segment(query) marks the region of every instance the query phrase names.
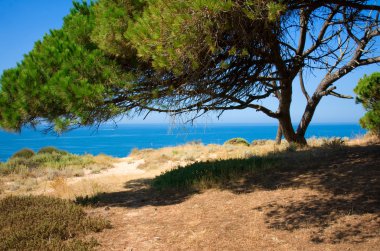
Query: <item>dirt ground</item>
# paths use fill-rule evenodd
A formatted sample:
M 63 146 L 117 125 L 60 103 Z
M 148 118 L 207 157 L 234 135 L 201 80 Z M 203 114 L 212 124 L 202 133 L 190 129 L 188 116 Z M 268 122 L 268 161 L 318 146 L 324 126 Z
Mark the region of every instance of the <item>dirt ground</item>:
M 102 215 L 111 221 L 113 228 L 93 235 L 100 242 L 99 250 L 380 250 L 380 144 L 365 146 L 353 146 L 327 150 L 319 154 L 308 153 L 294 153 L 282 159 L 285 168 L 262 177 L 243 177 L 239 185 L 199 192 L 185 193 L 168 193 L 153 191 L 146 184 L 152 177 L 152 173 L 139 174 L 135 179 L 127 177 L 118 191 L 108 192 L 100 196 L 98 205 L 88 210 L 91 215 Z M 297 158 L 297 154 L 308 155 L 308 157 Z

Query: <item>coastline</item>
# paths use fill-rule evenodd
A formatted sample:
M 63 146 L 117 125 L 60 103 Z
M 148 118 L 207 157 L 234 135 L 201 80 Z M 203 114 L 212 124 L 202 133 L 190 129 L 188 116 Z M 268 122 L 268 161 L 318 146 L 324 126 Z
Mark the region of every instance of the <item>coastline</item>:
M 79 196 L 90 196 L 100 192 L 110 192 L 122 189 L 124 182 L 130 180 L 144 178 L 152 178 L 180 166 L 186 166 L 198 162 L 231 159 L 244 159 L 254 157 L 260 157 L 272 154 L 283 153 L 289 153 L 298 151 L 296 147 L 284 141 L 279 146 L 272 140 L 256 140 L 250 145 L 210 144 L 206 145 L 199 142 L 192 142 L 178 146 L 171 146 L 155 149 L 151 148 L 141 149 L 134 149 L 127 157 L 117 158 L 105 155 L 75 155 L 66 153 L 73 158 L 72 162 L 65 160 L 67 155 L 59 156 L 53 155 L 53 160 L 39 167 L 34 162 L 16 158 L 17 164 L 20 160 L 21 166 L 11 164 L 10 168 L 14 168 L 15 172 L 4 169 L 7 163 L 0 163 L 0 195 L 19 194 L 35 194 L 54 195 L 59 197 L 72 199 Z M 339 138 L 309 138 L 307 149 L 331 147 L 335 148 L 365 145 L 379 142 L 374 137 L 367 135 L 361 138 L 343 140 Z M 51 157 L 43 155 L 39 157 L 37 152 L 35 156 L 39 164 L 42 159 Z M 28 167 L 28 162 L 33 168 Z
M 0 161 L 4 161 L 8 158 L 15 152 L 23 148 L 30 148 L 35 151 L 46 146 L 53 146 L 75 154 L 85 154 L 87 153 L 95 155 L 102 153 L 115 157 L 125 157 L 135 148 L 141 149 L 150 148 L 158 149 L 164 147 L 181 145 L 193 141 L 200 141 L 204 144 L 222 144 L 227 140 L 231 138 L 240 137 L 244 138 L 251 142 L 258 139 L 274 139 L 276 135 L 277 125 L 273 124 L 202 124 L 195 127 L 184 127 L 180 125 L 173 127 L 167 124 L 139 125 L 127 124 L 116 127 L 109 125 L 102 126 L 96 131 L 92 128 L 80 128 L 76 130 L 70 131 L 59 136 L 51 133 L 43 135 L 40 131 L 26 130 L 19 134 L 15 134 L 5 133 L 0 131 Z M 360 128 L 359 124 L 313 124 L 309 129 L 307 136 L 309 138 L 313 136 L 320 137 L 346 137 L 353 138 L 364 135 L 366 131 Z

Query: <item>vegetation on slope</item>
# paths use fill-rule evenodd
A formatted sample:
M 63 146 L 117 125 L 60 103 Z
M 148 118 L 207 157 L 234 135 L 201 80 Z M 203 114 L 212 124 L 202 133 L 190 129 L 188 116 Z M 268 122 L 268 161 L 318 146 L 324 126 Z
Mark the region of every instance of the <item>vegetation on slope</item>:
M 40 172 L 41 176 L 49 170 L 54 170 L 61 171 L 70 169 L 75 170 L 80 170 L 84 168 L 88 168 L 97 164 L 99 164 L 98 158 L 91 155 L 82 155 L 82 156 L 73 154 L 51 147 L 46 147 L 40 149 L 36 155 L 31 149 L 23 149 L 17 152 L 6 162 L 0 162 L 0 175 L 21 174 L 34 175 L 38 172 Z M 108 167 L 112 164 L 102 161 L 104 168 Z M 110 163 L 112 159 L 109 156 L 108 160 Z
M 241 159 L 233 159 L 213 161 L 199 162 L 183 167 L 171 170 L 160 175 L 155 178 L 152 183 L 153 187 L 159 190 L 199 190 L 222 186 L 232 181 L 236 181 L 247 175 L 255 173 L 255 174 L 269 172 L 277 167 L 278 167 L 278 159 L 269 157 L 253 157 L 255 158 Z
M 91 232 L 98 232 L 106 228 L 110 228 L 109 222 L 99 218 L 89 218 L 80 206 L 76 205 L 72 202 L 56 198 L 52 198 L 41 196 L 23 196 L 21 197 L 10 197 L 0 200 L 0 250 L 88 250 L 93 248 L 96 244 L 96 239 L 84 240 L 81 238 Z
M 37 153 L 29 149 L 23 149 L 17 152 L 6 162 L 0 162 L 0 195 L 3 195 L 17 191 L 17 193 L 30 192 L 46 184 L 46 181 L 53 181 L 52 186 L 66 178 L 83 176 L 87 173 L 97 173 L 105 169 L 112 167 L 113 158 L 105 155 L 91 156 L 93 155 L 77 155 L 66 152 L 53 147 L 45 147 L 40 149 Z

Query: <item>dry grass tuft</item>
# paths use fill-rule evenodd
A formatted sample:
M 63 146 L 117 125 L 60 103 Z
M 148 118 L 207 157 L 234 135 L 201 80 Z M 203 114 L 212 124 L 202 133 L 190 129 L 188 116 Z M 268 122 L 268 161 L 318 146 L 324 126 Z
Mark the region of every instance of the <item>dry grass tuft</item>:
M 67 198 L 65 199 L 72 197 L 73 192 L 68 185 L 65 177 L 56 177 L 55 179 L 50 182 L 50 187 L 54 190 L 54 194 L 61 198 Z

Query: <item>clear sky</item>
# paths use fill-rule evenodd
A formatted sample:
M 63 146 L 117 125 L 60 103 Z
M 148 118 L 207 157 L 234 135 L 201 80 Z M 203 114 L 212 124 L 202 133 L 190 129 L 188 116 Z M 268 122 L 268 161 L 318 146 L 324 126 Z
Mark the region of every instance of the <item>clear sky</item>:
M 40 39 L 51 29 L 56 29 L 61 27 L 63 22 L 63 17 L 68 14 L 72 4 L 72 0 L 0 0 L 0 74 L 4 70 L 16 66 L 16 63 L 21 61 L 24 55 L 33 48 L 34 42 Z M 364 110 L 352 100 L 341 99 L 329 96 L 323 99 L 318 107 L 312 123 L 357 123 L 360 117 L 364 114 Z M 199 122 L 220 123 L 218 122 L 231 123 L 275 123 L 276 121 L 250 109 L 241 111 L 231 111 L 224 113 L 219 120 L 212 114 L 204 118 Z M 365 74 L 370 74 L 376 71 L 380 71 L 380 67 L 377 65 L 370 66 L 358 69 L 336 83 L 337 91 L 343 94 L 354 96 L 353 89 L 360 78 Z M 297 123 L 302 115 L 305 105 L 305 100 L 300 91 L 298 85 L 295 86 L 292 108 L 293 123 Z M 144 123 L 162 123 L 171 122 L 167 116 L 159 114 L 153 114 L 148 116 Z M 307 76 L 306 81 L 307 87 L 310 93 L 315 89 L 317 84 L 320 79 L 317 72 L 316 76 Z M 122 120 L 128 123 L 139 123 L 143 122 L 142 118 L 135 118 L 132 120 Z M 264 104 L 270 107 L 274 105 L 270 100 L 262 104 Z

